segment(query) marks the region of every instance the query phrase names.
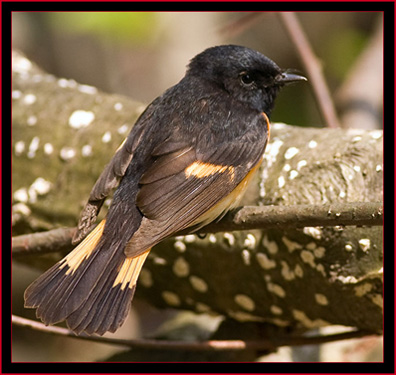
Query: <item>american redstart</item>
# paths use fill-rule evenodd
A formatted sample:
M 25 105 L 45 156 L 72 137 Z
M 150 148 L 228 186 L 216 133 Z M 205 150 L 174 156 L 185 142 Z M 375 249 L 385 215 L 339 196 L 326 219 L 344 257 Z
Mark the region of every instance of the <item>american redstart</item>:
M 125 320 L 135 291 L 137 279 L 151 248 L 162 240 L 188 228 L 192 232 L 221 217 L 229 210 L 237 206 L 249 182 L 262 161 L 264 151 L 269 138 L 269 116 L 279 89 L 290 82 L 305 81 L 305 77 L 281 69 L 270 59 L 251 49 L 233 45 L 227 45 L 209 48 L 192 59 L 184 78 L 151 103 L 140 116 L 127 138 L 102 173 L 91 191 L 88 202 L 83 210 L 73 242 L 83 241 L 71 252 L 30 285 L 25 292 L 25 307 L 37 308 L 36 315 L 47 325 L 65 320 L 69 328 L 75 332 L 101 335 L 108 331 L 114 332 Z M 118 185 L 106 218 L 87 236 L 106 197 Z

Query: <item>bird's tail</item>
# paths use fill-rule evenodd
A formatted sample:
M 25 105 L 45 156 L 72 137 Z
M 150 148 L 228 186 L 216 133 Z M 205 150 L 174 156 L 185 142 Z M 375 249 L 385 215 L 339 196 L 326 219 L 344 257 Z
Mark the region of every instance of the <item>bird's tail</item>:
M 136 288 L 136 282 L 149 251 L 135 257 L 127 258 L 124 254 L 124 242 L 111 243 L 102 237 L 105 221 L 104 219 L 75 249 L 36 280 L 25 290 L 25 307 L 36 308 L 36 314 L 46 325 L 58 323 L 65 320 L 69 328 L 77 333 L 85 332 L 89 334 L 97 334 L 101 335 L 108 331 L 114 332 L 125 320 Z

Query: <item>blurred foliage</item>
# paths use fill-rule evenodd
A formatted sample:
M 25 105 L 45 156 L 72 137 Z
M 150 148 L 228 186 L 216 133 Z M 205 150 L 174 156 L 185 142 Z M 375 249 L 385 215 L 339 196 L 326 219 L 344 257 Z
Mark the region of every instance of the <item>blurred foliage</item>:
M 130 43 L 131 41 L 135 43 L 145 43 L 150 41 L 154 34 L 153 30 L 155 27 L 157 19 L 157 12 L 54 12 L 48 14 L 48 19 L 54 28 L 59 28 L 71 33 L 77 34 L 84 33 L 93 35 L 114 42 Z
M 265 12 L 258 22 L 231 36 L 221 34 L 220 29 L 244 17 L 241 12 L 34 12 L 21 12 L 13 16 L 13 43 L 45 70 L 60 77 L 72 78 L 79 82 L 95 86 L 104 91 L 127 95 L 146 104 L 176 82 L 184 73 L 184 67 L 194 54 L 213 44 L 240 44 L 256 49 L 266 54 L 283 68 L 296 68 L 306 74 L 297 54 L 275 13 Z M 323 67 L 330 90 L 334 93 L 341 84 L 359 55 L 367 44 L 375 21 L 379 16 L 379 12 L 299 12 L 298 17 Z M 302 126 L 321 127 L 323 123 L 309 83 L 286 88 L 279 96 L 271 120 Z
M 363 30 L 348 28 L 341 29 L 337 29 L 332 32 L 328 36 L 319 52 L 325 62 L 326 73 L 330 74 L 335 78 L 341 81 L 345 78 L 350 68 L 360 54 L 364 49 L 368 41 L 369 37 Z

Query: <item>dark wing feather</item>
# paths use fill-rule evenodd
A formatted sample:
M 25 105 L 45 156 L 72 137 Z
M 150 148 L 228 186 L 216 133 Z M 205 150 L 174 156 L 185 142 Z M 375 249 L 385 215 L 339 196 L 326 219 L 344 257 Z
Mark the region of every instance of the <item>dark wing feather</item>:
M 116 188 L 123 177 L 133 157 L 133 155 L 143 136 L 147 121 L 150 117 L 149 113 L 145 112 L 146 116 L 142 115 L 124 142 L 116 152 L 110 162 L 106 166 L 93 187 L 90 193 L 89 199 L 81 213 L 79 222 L 73 238 L 73 244 L 77 243 L 83 239 L 89 232 L 92 226 L 95 222 L 104 201 L 112 190 Z
M 137 196 L 137 205 L 145 217 L 139 229 L 128 243 L 124 253 L 128 256 L 136 256 L 165 238 L 179 231 L 196 224 L 196 220 L 217 205 L 223 198 L 228 196 L 241 182 L 252 167 L 260 161 L 265 147 L 265 138 L 258 142 L 242 142 L 238 140 L 216 147 L 212 154 L 207 153 L 207 160 L 197 159 L 195 147 L 184 147 L 178 152 L 174 151 L 169 154 L 159 156 L 151 168 L 146 171 L 140 182 L 141 186 Z M 192 165 L 203 165 L 202 169 L 197 168 L 195 173 L 187 173 Z
M 167 177 L 175 175 L 180 172 L 184 170 L 186 166 L 193 162 L 195 159 L 195 150 L 191 147 L 186 147 L 186 148 L 166 154 L 154 161 L 150 168 L 143 174 L 139 182 L 141 184 L 147 185 L 163 179 Z

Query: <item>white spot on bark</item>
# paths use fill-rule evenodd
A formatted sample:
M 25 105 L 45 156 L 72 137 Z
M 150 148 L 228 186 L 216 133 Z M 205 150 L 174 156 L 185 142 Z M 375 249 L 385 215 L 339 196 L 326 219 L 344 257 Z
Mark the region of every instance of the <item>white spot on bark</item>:
M 310 251 L 306 250 L 302 250 L 300 254 L 300 256 L 303 261 L 303 262 L 308 264 L 313 268 L 317 267 L 316 266 L 314 254 Z
M 267 289 L 272 293 L 282 298 L 283 298 L 286 296 L 286 292 L 285 291 L 280 285 L 272 283 L 273 282 L 268 282 L 267 285 Z
M 189 277 L 189 280 L 193 288 L 197 291 L 202 293 L 207 292 L 208 288 L 208 286 L 207 284 L 203 279 L 193 275 Z
M 87 144 L 83 146 L 81 152 L 83 157 L 87 157 L 92 156 L 92 146 Z
M 23 99 L 23 103 L 26 105 L 31 105 L 35 103 L 37 99 L 36 95 L 32 94 L 27 94 Z
M 311 140 L 308 144 L 308 147 L 311 149 L 316 148 L 318 144 L 317 143 L 315 140 Z
M 264 269 L 269 270 L 267 269 L 272 269 L 276 267 L 276 262 L 273 260 L 269 259 L 267 255 L 263 253 L 257 253 L 256 256 L 256 258 L 260 266 Z
M 29 116 L 27 120 L 27 124 L 28 126 L 32 126 L 36 125 L 37 121 L 37 117 L 33 115 L 31 116 Z
M 44 146 L 44 153 L 47 155 L 51 155 L 53 153 L 54 149 L 53 145 L 50 143 L 45 143 Z
M 308 317 L 304 312 L 296 309 L 292 311 L 292 313 L 295 319 L 303 324 L 303 326 L 307 327 L 308 328 L 315 328 L 325 326 L 331 324 L 321 319 L 317 319 L 313 320 Z
M 371 131 L 370 134 L 373 139 L 378 139 L 382 137 L 383 133 L 381 130 L 373 130 L 375 131 Z
M 13 90 L 12 93 L 12 99 L 20 99 L 22 96 L 22 92 L 19 90 Z
M 297 165 L 297 169 L 298 171 L 302 168 L 307 165 L 307 161 L 306 160 L 302 160 L 298 162 Z
M 18 203 L 12 206 L 12 210 L 13 214 L 17 213 L 22 215 L 24 216 L 28 216 L 32 213 L 31 212 L 30 208 L 23 203 Z
M 122 126 L 118 128 L 117 133 L 118 131 L 118 134 L 122 135 L 126 134 L 129 128 L 125 123 L 123 126 L 122 124 Z
M 242 250 L 241 254 L 243 261 L 245 265 L 250 265 L 251 262 L 250 259 L 251 258 L 250 253 L 248 250 L 244 249 L 245 250 Z
M 76 152 L 74 148 L 70 147 L 63 147 L 60 151 L 60 158 L 65 161 L 69 160 L 75 157 L 76 156 Z
M 356 296 L 361 297 L 371 291 L 373 287 L 372 284 L 368 283 L 364 283 L 361 285 L 359 285 L 355 287 L 354 288 Z
M 78 90 L 83 93 L 93 95 L 97 93 L 97 89 L 95 87 L 88 85 L 78 85 Z
M 88 126 L 94 121 L 95 117 L 94 113 L 90 111 L 79 110 L 75 110 L 71 115 L 68 122 L 70 127 L 77 129 L 84 128 Z
M 15 155 L 19 156 L 20 155 L 24 152 L 25 148 L 25 142 L 23 141 L 19 141 L 15 143 L 14 149 Z
M 181 303 L 180 299 L 178 295 L 172 292 L 168 291 L 163 291 L 161 295 L 163 299 L 168 305 L 175 306 L 179 306 Z
M 21 188 L 17 190 L 16 190 L 13 195 L 14 200 L 18 202 L 27 203 L 28 201 L 28 192 L 26 188 Z
M 177 251 L 181 253 L 185 252 L 187 247 L 186 247 L 185 243 L 180 240 L 176 240 L 174 243 L 174 247 Z
M 39 136 L 38 138 L 37 136 L 33 138 L 29 146 L 27 157 L 31 159 L 32 158 L 34 158 L 38 149 L 39 145 Z
M 321 305 L 325 306 L 329 304 L 329 302 L 326 296 L 322 294 L 318 293 L 315 294 L 315 299 L 318 304 Z
M 111 141 L 112 137 L 111 133 L 112 132 L 108 131 L 104 133 L 102 137 L 102 142 L 105 143 L 109 143 Z
M 235 242 L 235 238 L 233 234 L 231 233 L 225 232 L 223 235 L 226 240 L 228 241 L 228 245 L 231 247 L 234 246 Z
M 250 233 L 249 233 L 245 239 L 244 243 L 244 247 L 245 247 L 252 250 L 255 248 L 256 243 L 256 239 L 254 235 Z
M 208 237 L 208 241 L 211 243 L 213 243 L 213 244 L 217 242 L 216 236 L 214 234 L 210 234 Z
M 281 274 L 285 280 L 290 281 L 294 279 L 295 278 L 295 274 L 294 273 L 290 268 L 287 262 L 283 261 L 281 261 L 281 265 L 282 269 L 281 270 Z
M 370 239 L 360 239 L 358 243 L 359 243 L 359 246 L 362 251 L 367 252 L 369 249 L 371 245 L 371 243 Z
M 270 254 L 276 254 L 278 251 L 278 246 L 276 242 L 268 240 L 267 234 L 266 236 L 265 234 L 262 241 L 262 245 L 267 249 Z
M 114 109 L 117 111 L 119 111 L 123 109 L 123 104 L 119 102 L 118 102 L 114 104 Z
M 175 261 L 173 265 L 172 269 L 175 275 L 179 277 L 185 277 L 189 275 L 190 269 L 188 262 L 182 257 L 178 257 Z
M 287 237 L 283 236 L 282 239 L 282 241 L 286 246 L 289 252 L 292 252 L 298 249 L 301 249 L 302 247 L 299 243 L 289 240 Z
M 275 305 L 271 305 L 270 308 L 271 313 L 275 315 L 281 315 L 283 314 L 283 310 L 279 307 Z
M 295 147 L 291 147 L 287 149 L 284 155 L 284 157 L 286 160 L 290 160 L 291 159 L 298 153 L 299 153 L 299 149 Z
M 32 184 L 29 189 L 29 193 L 31 189 L 34 190 L 37 194 L 38 195 L 44 195 L 48 193 L 51 190 L 52 184 L 51 182 L 44 179 L 45 178 L 38 177 Z
M 245 310 L 249 311 L 253 311 L 255 308 L 255 304 L 253 300 L 251 298 L 244 294 L 238 294 L 234 297 L 234 301 L 241 307 Z

